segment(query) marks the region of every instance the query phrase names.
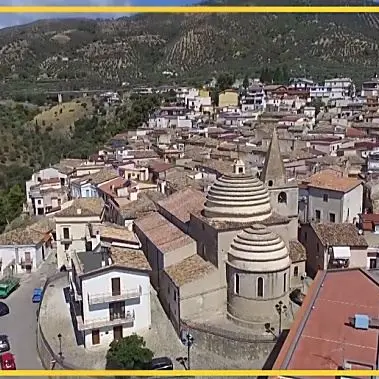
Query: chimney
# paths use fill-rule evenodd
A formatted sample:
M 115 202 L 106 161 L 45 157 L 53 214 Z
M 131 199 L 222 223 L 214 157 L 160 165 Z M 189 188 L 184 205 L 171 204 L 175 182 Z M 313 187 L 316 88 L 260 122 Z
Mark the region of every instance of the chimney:
M 77 215 L 81 215 L 82 211 L 79 207 L 77 210 Z
M 101 252 L 102 256 L 101 266 L 104 267 L 106 266 L 106 258 L 105 254 L 106 256 L 105 252 L 101 251 L 103 252 Z

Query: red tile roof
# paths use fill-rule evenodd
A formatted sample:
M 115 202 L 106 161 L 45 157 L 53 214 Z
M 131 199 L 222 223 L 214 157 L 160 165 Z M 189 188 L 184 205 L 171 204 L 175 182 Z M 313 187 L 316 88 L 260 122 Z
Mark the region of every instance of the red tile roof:
M 335 370 L 344 365 L 344 361 L 352 361 L 358 364 L 372 365 L 375 369 L 378 352 L 378 341 L 379 333 L 378 329 L 359 330 L 349 325 L 349 317 L 353 317 L 357 314 L 363 314 L 373 318 L 379 318 L 379 284 L 373 276 L 360 269 L 346 270 L 319 271 L 288 335 L 274 364 L 273 369 L 287 369 L 292 370 L 315 369 L 319 370 L 326 369 Z

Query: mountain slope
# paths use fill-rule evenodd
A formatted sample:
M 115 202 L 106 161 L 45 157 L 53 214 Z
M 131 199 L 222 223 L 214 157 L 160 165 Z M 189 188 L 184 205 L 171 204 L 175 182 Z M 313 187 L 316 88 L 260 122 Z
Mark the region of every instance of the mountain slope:
M 373 73 L 377 66 L 378 56 L 379 17 L 375 14 L 188 14 L 179 15 L 160 14 L 143 14 L 114 20 L 94 20 L 72 19 L 40 21 L 27 25 L 0 30 L 0 79 L 14 80 L 21 79 L 52 79 L 96 85 L 100 83 L 141 82 L 145 80 L 164 81 L 162 70 L 177 70 L 180 79 L 192 77 L 207 77 L 221 71 L 252 74 L 260 71 L 266 65 L 273 67 L 286 64 L 291 70 L 293 75 L 311 75 L 318 77 L 339 73 L 360 79 Z M 317 4 L 345 5 L 347 3 L 336 0 L 332 3 L 318 0 Z M 292 1 L 291 4 L 304 5 L 304 1 Z M 262 5 L 261 0 L 249 3 Z M 356 0 L 353 4 L 364 4 Z M 279 1 L 271 0 L 270 5 Z M 232 3 L 242 4 L 238 0 Z

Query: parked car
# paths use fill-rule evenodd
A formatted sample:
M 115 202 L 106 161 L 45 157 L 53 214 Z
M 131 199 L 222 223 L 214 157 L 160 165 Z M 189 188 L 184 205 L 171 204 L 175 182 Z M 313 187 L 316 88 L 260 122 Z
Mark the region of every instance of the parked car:
M 32 301 L 34 303 L 40 303 L 42 299 L 42 289 L 40 288 L 35 288 L 33 292 Z
M 9 308 L 4 302 L 0 302 L 0 317 L 9 314 Z
M 292 301 L 296 304 L 300 306 L 302 305 L 305 297 L 305 294 L 302 293 L 300 289 L 296 289 L 292 291 L 289 296 L 291 300 Z
M 173 370 L 173 364 L 172 360 L 168 357 L 156 357 L 158 358 L 153 358 L 150 364 L 150 369 L 153 370 Z
M 0 335 L 0 353 L 2 353 L 6 352 L 10 350 L 10 344 L 8 338 L 8 336 L 4 335 Z
M 12 353 L 7 352 L 7 353 L 2 354 L 0 357 L 0 366 L 2 370 L 16 370 L 16 366 L 14 356 Z
M 20 279 L 16 277 L 8 277 L 10 278 L 6 278 L 0 279 L 0 298 L 7 298 L 13 291 L 17 289 L 20 283 Z

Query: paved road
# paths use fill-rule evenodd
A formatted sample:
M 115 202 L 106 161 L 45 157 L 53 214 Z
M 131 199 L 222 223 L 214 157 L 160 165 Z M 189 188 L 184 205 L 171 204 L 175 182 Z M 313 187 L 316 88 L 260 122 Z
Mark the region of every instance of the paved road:
M 36 331 L 37 325 L 36 312 L 39 305 L 31 303 L 33 289 L 40 286 L 44 283 L 45 278 L 55 272 L 56 266 L 49 258 L 43 264 L 39 271 L 31 274 L 25 274 L 21 281 L 20 287 L 7 298 L 3 301 L 10 307 L 10 314 L 0 318 L 0 334 L 5 334 L 9 337 L 11 348 L 11 352 L 15 355 L 16 365 L 18 369 L 43 369 L 41 362 L 40 362 L 36 348 Z

